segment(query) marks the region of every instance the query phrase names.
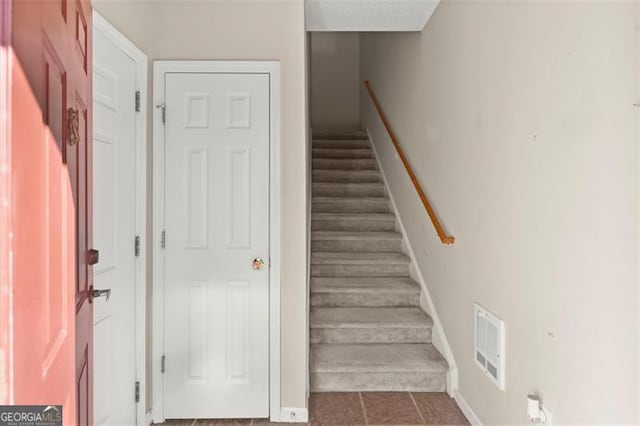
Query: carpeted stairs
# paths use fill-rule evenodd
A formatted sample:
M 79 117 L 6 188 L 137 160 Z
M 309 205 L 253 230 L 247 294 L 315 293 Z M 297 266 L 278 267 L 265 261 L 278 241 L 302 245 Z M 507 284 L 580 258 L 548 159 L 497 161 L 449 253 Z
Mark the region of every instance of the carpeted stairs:
M 316 135 L 313 141 L 312 188 L 311 331 L 310 378 L 311 392 L 372 391 L 444 391 L 448 364 L 431 343 L 432 319 L 419 307 L 420 287 L 409 276 L 410 258 L 402 252 L 402 235 L 396 231 L 396 220 L 369 141 L 362 132 Z

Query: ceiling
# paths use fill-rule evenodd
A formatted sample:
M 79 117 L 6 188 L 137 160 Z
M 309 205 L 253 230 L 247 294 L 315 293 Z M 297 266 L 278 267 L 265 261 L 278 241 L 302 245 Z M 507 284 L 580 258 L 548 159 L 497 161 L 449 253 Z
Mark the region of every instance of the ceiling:
M 306 0 L 305 10 L 307 31 L 421 31 L 439 3 L 439 0 Z

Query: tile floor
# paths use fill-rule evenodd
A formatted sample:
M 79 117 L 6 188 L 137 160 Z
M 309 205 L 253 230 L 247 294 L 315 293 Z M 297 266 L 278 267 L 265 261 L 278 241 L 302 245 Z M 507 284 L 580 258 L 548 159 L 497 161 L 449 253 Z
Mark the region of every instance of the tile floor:
M 390 392 L 364 392 L 360 393 L 312 393 L 310 400 L 309 425 L 345 426 L 384 425 L 468 425 L 469 423 L 453 399 L 444 393 Z M 233 426 L 237 425 L 260 426 L 292 426 L 292 423 L 271 423 L 264 419 L 245 419 L 241 420 L 179 420 L 167 421 L 164 425 L 187 426 Z

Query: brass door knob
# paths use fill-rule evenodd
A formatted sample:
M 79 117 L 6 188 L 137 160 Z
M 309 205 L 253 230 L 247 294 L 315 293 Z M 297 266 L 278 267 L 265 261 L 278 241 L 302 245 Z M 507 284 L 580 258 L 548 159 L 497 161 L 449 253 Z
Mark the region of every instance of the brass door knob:
M 253 260 L 252 267 L 255 270 L 260 270 L 262 269 L 264 265 L 264 261 L 259 257 L 257 257 Z

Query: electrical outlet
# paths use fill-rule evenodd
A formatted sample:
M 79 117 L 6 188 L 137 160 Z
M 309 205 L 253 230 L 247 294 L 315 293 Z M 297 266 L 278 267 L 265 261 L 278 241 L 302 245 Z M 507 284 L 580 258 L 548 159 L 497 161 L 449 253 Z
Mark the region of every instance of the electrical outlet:
M 281 410 L 280 422 L 287 423 L 304 423 L 308 421 L 308 412 L 306 408 L 282 407 Z

